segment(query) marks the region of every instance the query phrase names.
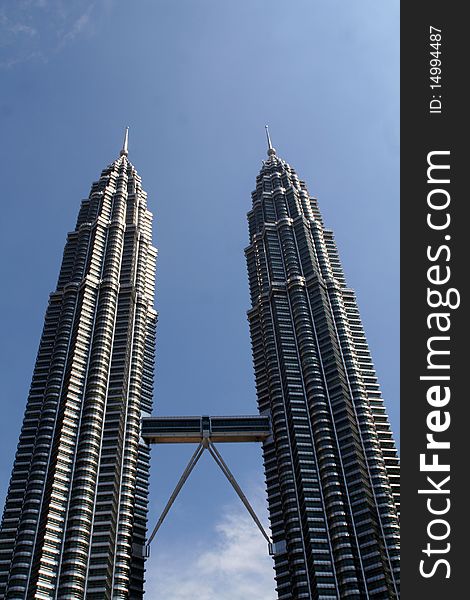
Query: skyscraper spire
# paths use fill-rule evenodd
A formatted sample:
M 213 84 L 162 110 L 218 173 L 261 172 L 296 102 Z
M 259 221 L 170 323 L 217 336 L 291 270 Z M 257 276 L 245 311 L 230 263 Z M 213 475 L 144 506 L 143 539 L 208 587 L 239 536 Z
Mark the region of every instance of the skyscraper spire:
M 268 153 L 267 151 L 268 156 L 275 155 L 276 153 L 276 151 L 272 144 L 270 136 L 269 131 L 268 125 L 265 125 L 266 134 L 267 138 L 268 146 Z
M 122 156 L 127 156 L 128 154 L 128 141 L 129 127 L 126 127 L 125 132 L 125 134 L 122 148 L 120 154 Z

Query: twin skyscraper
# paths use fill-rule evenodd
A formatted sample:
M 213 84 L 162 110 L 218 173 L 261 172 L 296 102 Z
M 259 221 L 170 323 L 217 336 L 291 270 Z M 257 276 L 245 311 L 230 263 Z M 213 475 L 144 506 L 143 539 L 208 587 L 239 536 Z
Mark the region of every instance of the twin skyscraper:
M 143 597 L 149 473 L 149 446 L 141 431 L 141 420 L 152 413 L 156 314 L 154 307 L 156 249 L 152 246 L 152 219 L 141 180 L 128 158 L 127 133 L 120 157 L 107 167 L 82 203 L 74 231 L 69 232 L 57 285 L 50 297 L 0 530 L 0 599 L 138 600 Z M 262 441 L 278 600 L 399 599 L 399 466 L 396 450 L 353 292 L 346 284 L 332 231 L 325 228 L 317 203 L 291 166 L 278 156 L 268 136 L 268 156 L 256 180 L 252 209 L 248 213 L 249 245 L 246 251 L 251 301 L 248 311 L 259 413 L 268 418 L 270 434 Z

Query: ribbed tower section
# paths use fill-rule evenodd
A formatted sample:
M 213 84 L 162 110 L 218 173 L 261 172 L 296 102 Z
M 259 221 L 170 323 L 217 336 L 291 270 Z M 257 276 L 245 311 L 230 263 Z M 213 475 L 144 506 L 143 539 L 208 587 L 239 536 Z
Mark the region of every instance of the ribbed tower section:
M 250 244 L 246 251 L 252 307 L 248 313 L 250 326 L 259 411 L 272 417 L 273 436 L 263 447 L 278 596 L 279 600 L 298 599 L 395 599 L 399 597 L 399 465 L 396 451 L 353 291 L 347 287 L 332 232 L 324 227 L 316 199 L 312 198 L 292 167 L 277 156 L 269 141 L 268 160 L 264 162 L 252 195 L 253 206 L 248 215 Z
M 156 251 L 152 244 L 152 219 L 138 173 L 127 159 L 127 139 L 120 157 L 102 172 L 99 181 L 93 184 L 88 198 L 82 202 L 75 230 L 68 235 L 57 287 L 50 297 L 0 531 L 0 599 L 140 599 L 143 595 L 146 525 L 149 467 L 149 449 L 140 439 L 140 417 L 151 412 L 156 313 L 153 307 Z

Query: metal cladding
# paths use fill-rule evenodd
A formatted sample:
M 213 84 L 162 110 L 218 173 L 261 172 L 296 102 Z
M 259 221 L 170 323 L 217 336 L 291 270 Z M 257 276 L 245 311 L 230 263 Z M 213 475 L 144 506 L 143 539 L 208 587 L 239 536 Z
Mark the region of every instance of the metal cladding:
M 127 158 L 127 134 L 120 158 L 103 171 L 98 182 L 93 184 L 88 198 L 82 202 L 75 230 L 68 235 L 56 291 L 50 297 L 0 531 L 0 598 L 17 599 L 81 599 L 142 598 L 143 593 L 149 462 L 149 450 L 140 437 L 140 418 L 151 411 L 156 313 L 153 308 L 156 250 L 152 245 L 152 220 L 138 174 Z
M 250 244 L 246 251 L 252 308 L 248 311 L 259 411 L 271 416 L 273 437 L 264 442 L 263 448 L 278 595 L 278 599 L 395 599 L 399 597 L 399 465 L 395 447 L 353 291 L 347 287 L 332 232 L 324 227 L 317 203 L 293 169 L 277 155 L 269 140 L 268 159 L 264 162 L 252 195 L 253 206 L 248 215 Z

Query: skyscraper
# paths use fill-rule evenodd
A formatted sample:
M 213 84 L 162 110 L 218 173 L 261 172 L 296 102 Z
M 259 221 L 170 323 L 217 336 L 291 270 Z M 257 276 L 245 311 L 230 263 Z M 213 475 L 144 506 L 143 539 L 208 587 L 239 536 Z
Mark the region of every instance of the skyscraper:
M 276 155 L 268 134 L 268 156 L 257 178 L 252 208 L 248 214 L 250 244 L 246 252 L 252 307 L 248 313 L 250 326 L 259 411 L 271 416 L 272 436 L 263 447 L 270 519 L 274 546 L 278 599 L 394 599 L 398 598 L 399 560 L 399 466 L 395 446 L 360 318 L 354 293 L 346 284 L 332 231 L 324 227 L 318 205 L 292 167 Z
M 141 598 L 143 591 L 149 462 L 149 450 L 140 437 L 140 417 L 152 409 L 153 369 L 156 314 L 153 307 L 156 250 L 152 245 L 152 220 L 138 174 L 128 159 L 127 132 L 120 157 L 103 171 L 98 182 L 93 184 L 88 198 L 82 202 L 75 229 L 68 235 L 56 290 L 50 296 L 0 531 L 0 598 L 79 599 Z

